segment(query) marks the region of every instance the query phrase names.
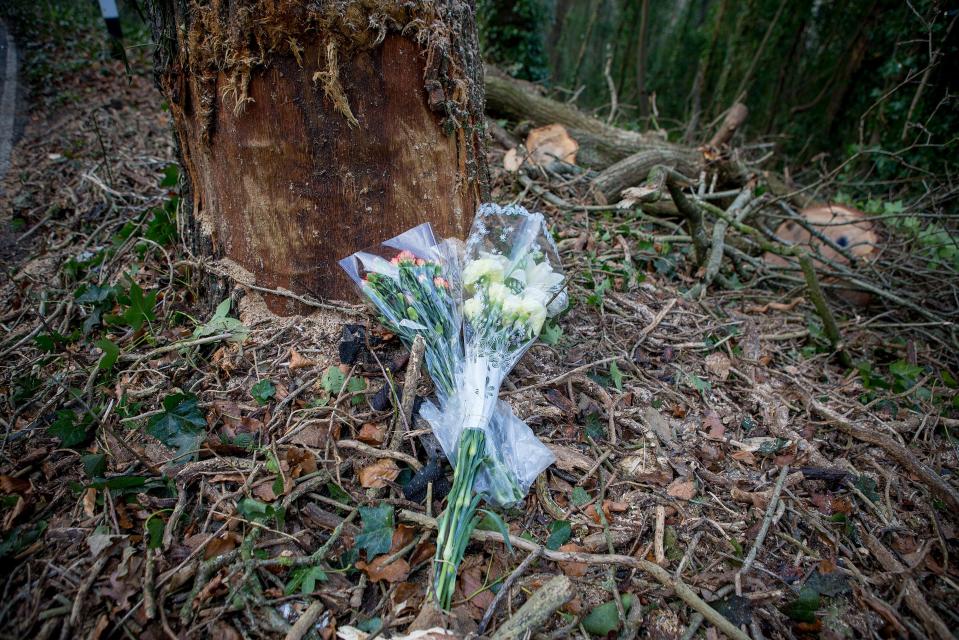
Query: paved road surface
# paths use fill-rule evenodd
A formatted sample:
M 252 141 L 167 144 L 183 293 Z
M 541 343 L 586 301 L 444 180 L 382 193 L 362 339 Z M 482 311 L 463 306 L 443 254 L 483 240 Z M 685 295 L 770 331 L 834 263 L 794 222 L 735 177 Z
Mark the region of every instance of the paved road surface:
M 17 52 L 12 37 L 4 23 L 0 20 L 0 180 L 6 174 L 10 164 L 10 154 L 13 142 L 16 108 L 17 86 Z

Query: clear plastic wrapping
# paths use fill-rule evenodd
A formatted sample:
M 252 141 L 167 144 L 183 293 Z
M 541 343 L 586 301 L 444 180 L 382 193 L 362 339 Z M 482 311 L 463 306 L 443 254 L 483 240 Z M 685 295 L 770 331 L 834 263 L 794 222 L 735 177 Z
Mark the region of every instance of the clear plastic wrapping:
M 545 318 L 565 309 L 566 299 L 560 261 L 541 214 L 531 214 L 522 208 L 485 204 L 478 211 L 464 250 L 458 240 L 437 240 L 429 224 L 419 225 L 377 247 L 353 254 L 339 263 L 379 313 L 381 322 L 409 347 L 417 334 L 422 334 L 426 343 L 425 364 L 437 390 L 437 403 L 425 402 L 419 413 L 431 426 L 446 455 L 455 466 L 462 431 L 477 428 L 485 433 L 485 453 L 476 473 L 474 490 L 495 506 L 509 506 L 522 499 L 537 476 L 554 461 L 554 457 L 506 402 L 497 399 L 502 381 L 539 334 Z

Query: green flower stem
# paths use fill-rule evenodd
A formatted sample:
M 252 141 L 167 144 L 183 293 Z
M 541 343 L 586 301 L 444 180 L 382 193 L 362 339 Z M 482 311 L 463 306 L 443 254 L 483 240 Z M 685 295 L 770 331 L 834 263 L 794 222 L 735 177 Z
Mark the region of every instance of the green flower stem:
M 486 455 L 486 436 L 484 431 L 479 429 L 467 429 L 461 435 L 454 474 L 453 485 L 447 499 L 447 508 L 440 517 L 438 528 L 437 548 L 435 556 L 436 572 L 434 585 L 436 597 L 441 607 L 448 610 L 451 605 L 457 571 L 463 557 L 470 534 L 476 525 L 475 517 L 481 496 L 473 496 L 473 486 L 476 474 Z

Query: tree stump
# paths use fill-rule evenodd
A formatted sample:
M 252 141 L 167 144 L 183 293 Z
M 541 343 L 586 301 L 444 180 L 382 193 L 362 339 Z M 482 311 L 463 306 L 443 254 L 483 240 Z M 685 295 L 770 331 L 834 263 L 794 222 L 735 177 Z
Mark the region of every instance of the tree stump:
M 333 299 L 353 298 L 351 285 L 336 264 L 337 260 L 428 220 L 440 235 L 465 235 L 476 206 L 486 194 L 488 179 L 482 135 L 484 94 L 472 4 L 462 0 L 410 4 L 385 0 L 345 0 L 308 3 L 297 0 L 154 0 L 150 11 L 156 43 L 156 79 L 169 104 L 184 172 L 187 242 L 200 256 L 211 256 L 228 270 L 244 269 L 258 286 Z M 266 294 L 269 309 L 280 314 L 303 312 L 304 306 L 289 297 Z

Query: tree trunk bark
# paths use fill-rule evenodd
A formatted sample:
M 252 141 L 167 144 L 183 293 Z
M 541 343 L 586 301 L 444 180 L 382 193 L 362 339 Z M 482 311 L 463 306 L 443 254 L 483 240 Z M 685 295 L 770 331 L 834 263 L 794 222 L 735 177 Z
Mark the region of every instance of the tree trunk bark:
M 154 0 L 150 9 L 156 43 L 156 79 L 169 104 L 189 191 L 186 198 L 193 247 L 229 268 L 245 270 L 259 286 L 338 300 L 354 297 L 349 283 L 335 263 L 341 258 L 429 220 L 440 235 L 465 235 L 477 204 L 487 195 L 488 176 L 483 145 L 483 84 L 472 3 L 466 0 L 411 4 L 392 0 L 345 0 L 308 3 L 295 0 Z M 302 305 L 291 298 L 265 295 L 270 310 L 283 315 L 305 311 Z

